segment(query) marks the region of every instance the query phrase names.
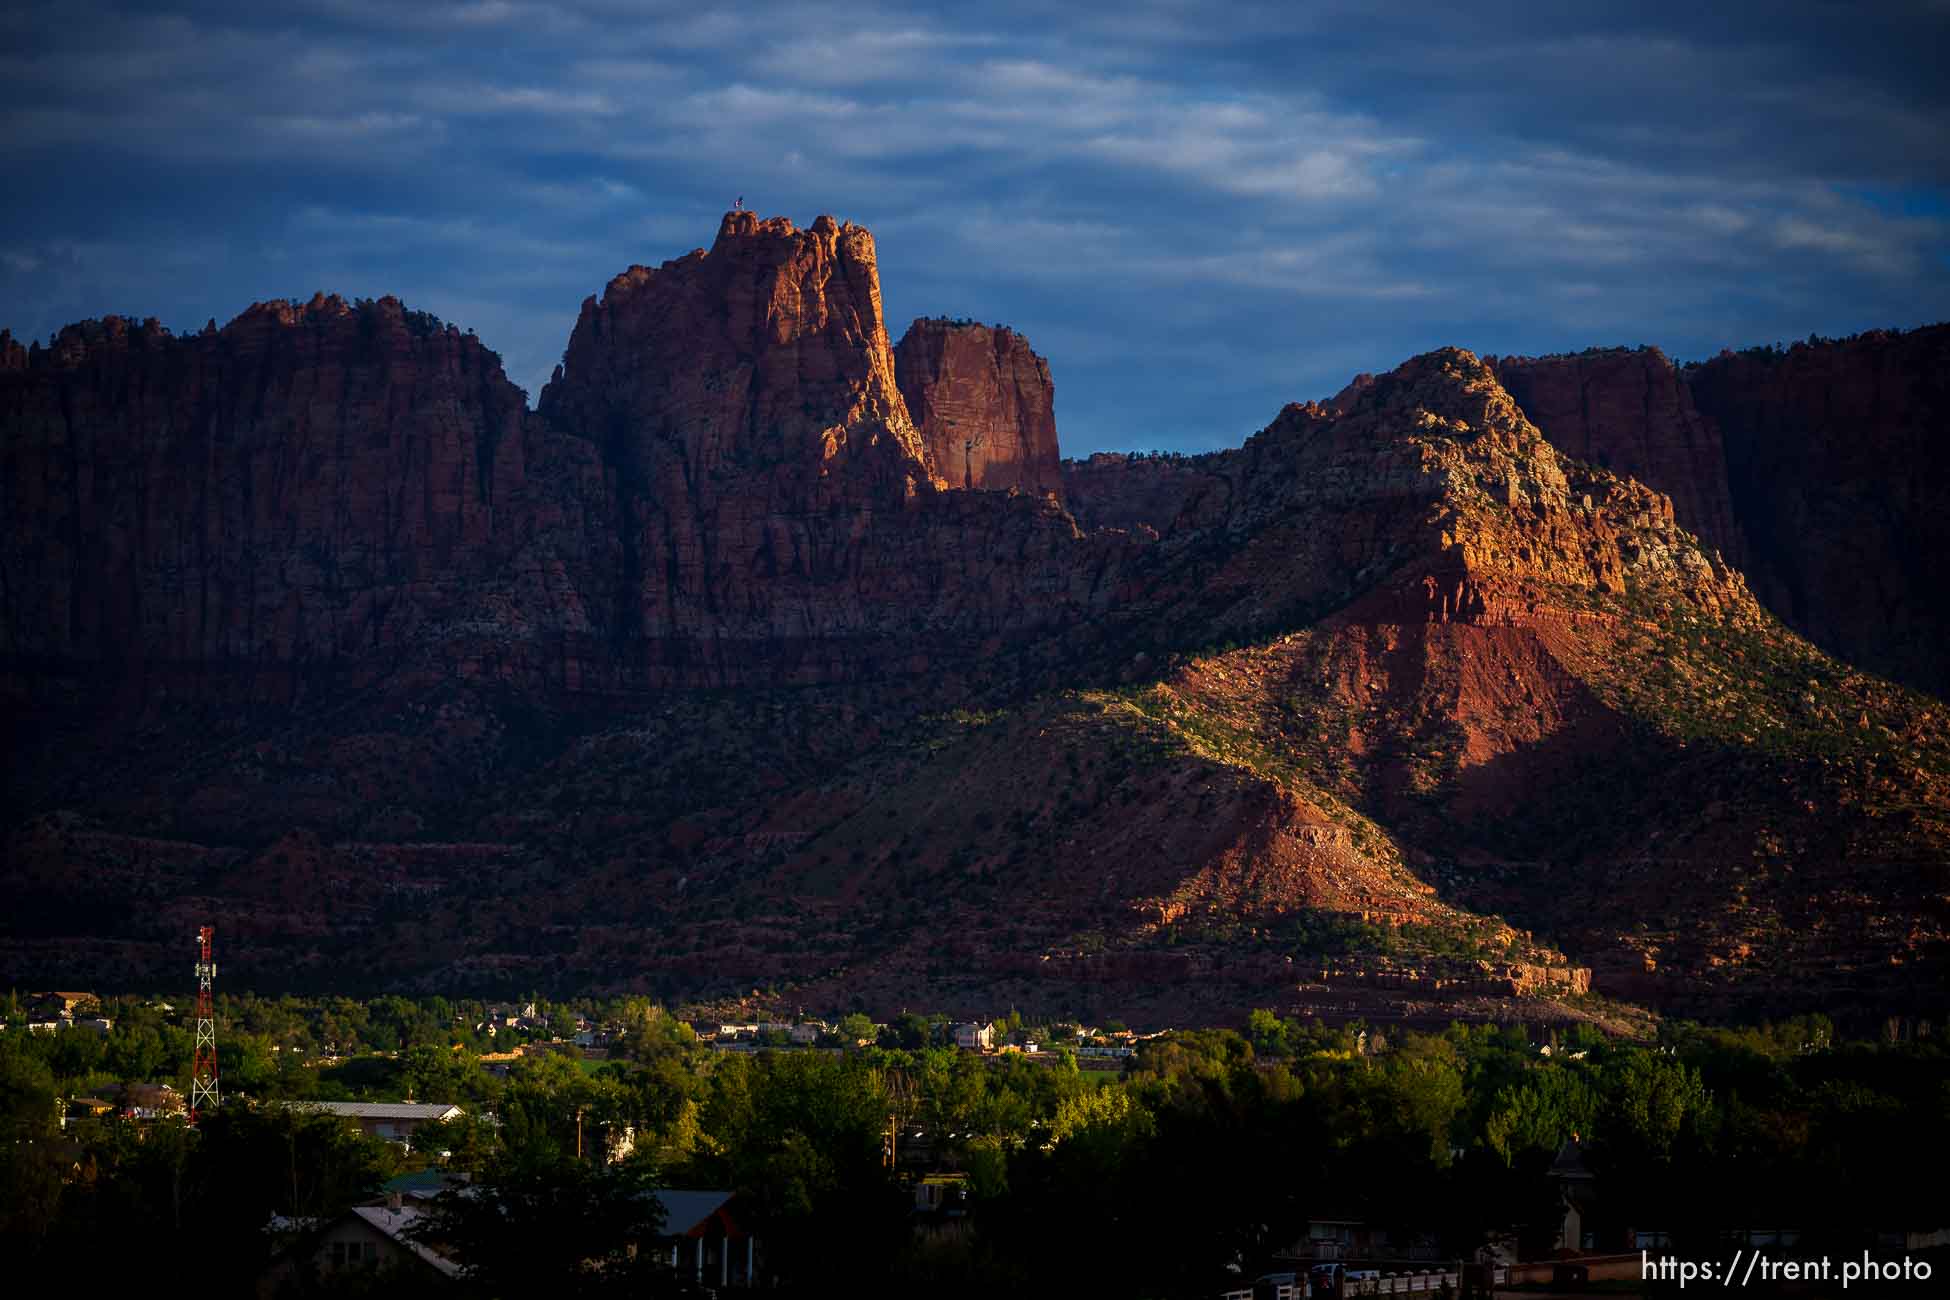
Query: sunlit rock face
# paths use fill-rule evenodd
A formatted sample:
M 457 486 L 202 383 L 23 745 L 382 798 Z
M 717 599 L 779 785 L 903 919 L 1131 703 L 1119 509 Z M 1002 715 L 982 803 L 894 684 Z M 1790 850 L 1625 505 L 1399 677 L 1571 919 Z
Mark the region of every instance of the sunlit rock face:
M 1937 694 L 1950 692 L 1950 659 L 1941 652 L 1950 631 L 1944 602 L 1942 557 L 1950 552 L 1950 465 L 1941 453 L 1950 431 L 1950 325 L 1905 332 L 1873 331 L 1854 338 L 1748 350 L 1677 369 L 1656 349 L 1603 349 L 1572 356 L 1488 359 L 1503 384 L 1550 441 L 1568 454 L 1638 478 L 1672 497 L 1678 521 L 1746 572 L 1755 592 L 1775 613 L 1818 644 L 1847 660 Z
M 971 323 L 922 318 L 912 324 L 894 352 L 900 387 L 936 476 L 952 488 L 999 491 L 1013 490 L 1061 496 L 1063 486 L 1054 413 L 1054 388 L 1047 362 L 1014 330 Z

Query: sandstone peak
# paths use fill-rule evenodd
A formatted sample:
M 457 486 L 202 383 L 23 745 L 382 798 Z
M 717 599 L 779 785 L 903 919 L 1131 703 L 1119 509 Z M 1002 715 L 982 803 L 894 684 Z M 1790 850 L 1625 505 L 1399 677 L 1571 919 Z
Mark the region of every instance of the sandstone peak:
M 1014 330 L 967 321 L 924 317 L 913 322 L 894 352 L 900 390 L 921 438 L 933 474 L 951 488 L 1020 491 L 1062 495 L 1062 475 L 1053 404 L 1053 383 L 1047 362 Z
M 1411 427 L 1419 432 L 1443 436 L 1472 438 L 1491 432 L 1512 443 L 1534 433 L 1518 407 L 1482 360 L 1466 349 L 1447 347 L 1413 357 L 1397 368 L 1339 396 L 1329 405 L 1308 404 L 1314 418 L 1340 417 L 1375 422 L 1377 428 Z
M 759 464 L 794 466 L 799 474 L 821 479 L 848 463 L 871 478 L 901 482 L 900 496 L 927 479 L 921 447 L 897 388 L 870 233 L 823 216 L 803 231 L 785 217 L 764 218 L 742 209 L 726 213 L 713 247 L 651 269 L 636 265 L 610 281 L 602 297 L 586 299 L 560 368 L 541 396 L 539 410 L 565 427 L 602 430 L 633 463 L 646 467 L 658 447 L 680 456 L 686 480 Z
M 809 240 L 835 253 L 844 244 L 846 256 L 871 262 L 874 257 L 874 243 L 869 231 L 851 222 L 840 222 L 829 214 L 820 214 L 807 228 L 801 229 L 787 216 L 761 218 L 754 210 L 736 209 L 723 214 L 711 254 L 733 253 L 765 244 L 804 246 Z
M 1505 388 L 1553 444 L 1570 456 L 1631 476 L 1672 495 L 1679 521 L 1737 563 L 1744 557 L 1745 547 L 1729 496 L 1720 430 L 1697 410 L 1689 387 L 1665 354 L 1656 348 L 1611 348 L 1564 356 L 1485 358 Z

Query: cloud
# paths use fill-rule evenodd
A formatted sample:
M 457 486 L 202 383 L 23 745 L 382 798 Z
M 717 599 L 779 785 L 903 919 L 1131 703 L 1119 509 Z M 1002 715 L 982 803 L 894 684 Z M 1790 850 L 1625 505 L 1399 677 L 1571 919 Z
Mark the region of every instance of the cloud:
M 890 313 L 960 312 L 1021 325 L 1054 365 L 1066 448 L 1217 444 L 1260 426 L 1285 399 L 1333 392 L 1351 369 L 1377 369 L 1440 342 L 1527 353 L 1654 340 L 1685 356 L 1747 342 L 1941 318 L 1950 291 L 1950 92 L 1929 54 L 1950 41 L 1942 7 L 1864 7 L 1842 24 L 1815 2 L 1652 11 L 1624 0 L 1574 6 L 1237 2 L 1224 15 L 1173 0 L 1053 10 L 1002 0 L 976 14 L 867 4 L 837 24 L 829 11 L 765 0 L 732 8 L 614 0 L 301 1 L 285 6 L 73 0 L 62 9 L 0 12 L 0 156 L 14 185 L 0 222 L 0 296 L 19 331 L 41 335 L 72 317 L 139 308 L 192 328 L 259 298 L 319 288 L 392 293 L 478 330 L 533 392 L 559 355 L 577 304 L 626 264 L 660 261 L 708 242 L 732 197 L 802 220 L 829 211 L 875 229 Z

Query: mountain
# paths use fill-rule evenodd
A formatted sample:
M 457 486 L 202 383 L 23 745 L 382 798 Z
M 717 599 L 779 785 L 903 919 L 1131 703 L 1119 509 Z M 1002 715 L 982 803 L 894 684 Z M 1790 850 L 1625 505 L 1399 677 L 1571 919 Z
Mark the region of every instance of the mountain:
M 1685 376 L 1656 348 L 1599 350 L 1579 355 L 1538 359 L 1485 359 L 1528 418 L 1563 452 L 1646 482 L 1671 496 L 1680 522 L 1738 566 L 1745 561 L 1746 546 L 1731 503 L 1725 452 L 1718 424 L 1700 414 Z
M 531 414 L 472 339 L 391 304 L 268 304 L 192 339 L 114 320 L 72 328 L 56 350 L 11 348 L 0 382 L 6 530 L 7 886 L 0 961 L 10 979 L 86 976 L 109 987 L 167 980 L 193 923 L 216 922 L 237 978 L 296 986 L 634 987 L 674 997 L 1096 1012 L 1157 1021 L 1233 1014 L 1251 1004 L 1345 1017 L 1615 1017 L 1589 990 L 1691 1009 L 1926 1006 L 1941 987 L 1950 880 L 1950 761 L 1941 703 L 1834 660 L 1783 626 L 1662 491 L 1553 446 L 1485 362 L 1454 348 L 1416 358 L 1321 405 L 1291 405 L 1238 449 L 1199 458 L 1098 458 L 1064 468 L 1063 494 L 945 489 L 884 329 L 871 236 L 825 217 L 810 228 L 729 213 L 711 250 L 624 274 L 584 305 L 562 365 Z
M 1839 657 L 1936 694 L 1950 694 L 1950 627 L 1941 598 L 1950 548 L 1950 473 L 1940 452 L 1950 416 L 1950 324 L 1904 332 L 1876 331 L 1855 337 L 1725 353 L 1704 363 L 1677 368 L 1656 349 L 1595 350 L 1575 356 L 1490 360 L 1505 385 L 1547 437 L 1568 452 L 1629 473 L 1673 496 L 1680 521 L 1747 571 L 1757 595 L 1793 627 Z

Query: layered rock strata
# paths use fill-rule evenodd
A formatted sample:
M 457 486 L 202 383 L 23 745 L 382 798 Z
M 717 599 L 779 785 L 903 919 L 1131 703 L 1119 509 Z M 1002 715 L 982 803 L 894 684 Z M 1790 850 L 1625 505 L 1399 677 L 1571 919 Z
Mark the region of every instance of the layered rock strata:
M 1722 354 L 1711 361 L 1677 369 L 1656 349 L 1600 349 L 1576 356 L 1488 359 L 1506 388 L 1551 442 L 1571 455 L 1631 475 L 1672 496 L 1678 520 L 1745 570 L 1756 594 L 1792 627 L 1847 660 L 1942 696 L 1950 691 L 1949 618 L 1939 597 L 1950 552 L 1950 472 L 1941 451 L 1950 423 L 1950 325 L 1905 332 L 1875 331 L 1854 338 Z
M 1061 497 L 1063 485 L 1054 413 L 1054 388 L 1047 362 L 1020 335 L 1004 327 L 926 318 L 914 321 L 895 350 L 896 371 L 902 393 L 935 474 L 951 488 L 999 491 L 1013 490 Z
M 1749 575 L 1757 592 L 1780 616 L 1817 643 L 1848 660 L 1950 698 L 1950 607 L 1943 598 L 1950 571 L 1950 324 L 1907 332 L 1876 331 L 1846 340 L 1797 344 L 1783 352 L 1728 353 L 1684 372 L 1694 400 L 1722 432 L 1730 501 L 1749 544 Z
M 575 445 L 529 427 L 523 396 L 477 339 L 389 299 L 354 304 L 321 295 L 306 303 L 259 303 L 226 326 L 187 336 L 115 317 L 65 328 L 47 349 L 9 349 L 0 385 L 0 652 L 16 663 L 115 665 L 132 674 L 277 674 L 364 659 L 395 662 L 432 640 L 459 639 L 482 620 L 505 620 L 501 641 L 589 632 L 603 611 L 589 608 L 567 570 L 602 558 L 580 495 L 601 493 L 601 470 Z
M 1678 521 L 1739 566 L 1746 552 L 1728 491 L 1725 453 L 1718 428 L 1695 409 L 1692 393 L 1681 372 L 1657 348 L 1598 350 L 1579 355 L 1542 358 L 1485 358 L 1502 384 L 1530 420 L 1563 452 L 1650 485 L 1671 496 Z

